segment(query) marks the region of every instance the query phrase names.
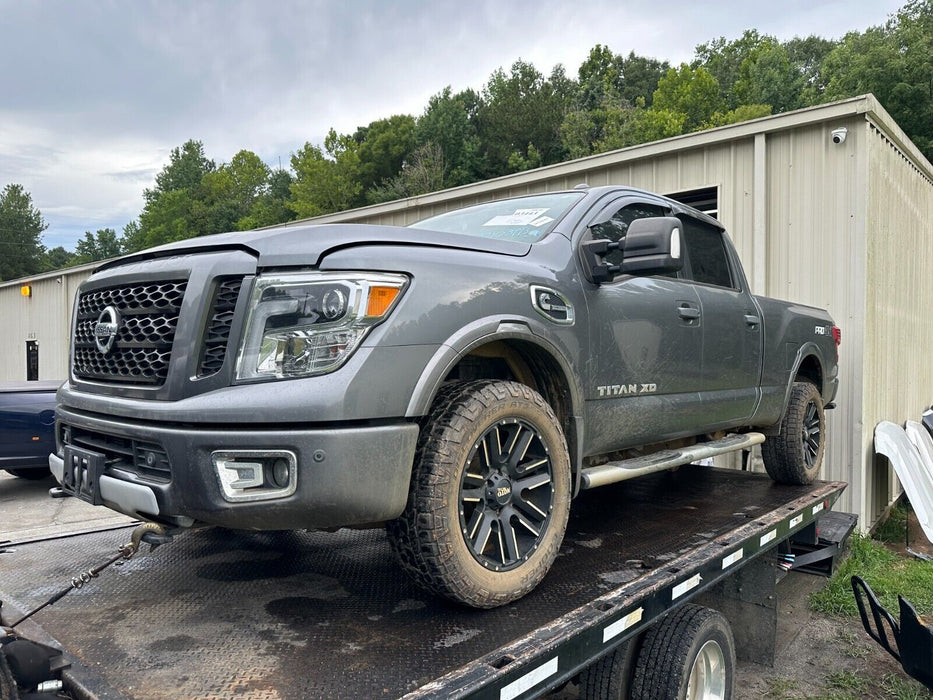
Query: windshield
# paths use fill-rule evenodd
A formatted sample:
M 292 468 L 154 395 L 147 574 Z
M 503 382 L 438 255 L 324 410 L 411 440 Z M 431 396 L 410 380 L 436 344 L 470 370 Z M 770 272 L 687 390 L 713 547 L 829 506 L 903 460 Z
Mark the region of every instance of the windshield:
M 530 243 L 540 240 L 582 196 L 582 192 L 545 194 L 494 201 L 449 212 L 425 219 L 410 225 L 413 228 L 471 235 L 494 239 Z

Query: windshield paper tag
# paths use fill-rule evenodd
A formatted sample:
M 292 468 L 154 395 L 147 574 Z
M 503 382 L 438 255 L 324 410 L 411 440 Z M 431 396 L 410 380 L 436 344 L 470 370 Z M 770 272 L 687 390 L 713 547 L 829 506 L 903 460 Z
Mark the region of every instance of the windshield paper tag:
M 514 226 L 541 225 L 532 223 L 546 212 L 549 208 L 529 208 L 527 209 L 518 209 L 513 214 L 496 216 L 482 225 L 487 226 Z

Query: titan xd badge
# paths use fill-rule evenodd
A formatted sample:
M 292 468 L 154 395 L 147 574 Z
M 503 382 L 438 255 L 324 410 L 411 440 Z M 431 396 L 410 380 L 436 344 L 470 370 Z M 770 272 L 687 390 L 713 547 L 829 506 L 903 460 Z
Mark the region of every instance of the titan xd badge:
M 574 311 L 571 303 L 560 293 L 552 289 L 535 285 L 531 285 L 530 289 L 533 306 L 537 312 L 551 321 L 563 325 L 572 325 L 574 321 Z

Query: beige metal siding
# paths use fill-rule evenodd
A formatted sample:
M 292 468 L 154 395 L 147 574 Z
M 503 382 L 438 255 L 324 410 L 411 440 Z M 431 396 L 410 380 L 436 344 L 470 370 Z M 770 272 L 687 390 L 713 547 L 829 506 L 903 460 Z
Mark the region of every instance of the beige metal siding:
M 857 271 L 864 256 L 863 232 L 865 192 L 857 155 L 866 148 L 864 116 L 855 116 L 846 120 L 815 124 L 767 136 L 766 273 L 766 295 L 827 309 L 841 328 L 844 340 L 840 350 L 840 385 L 836 409 L 827 413 L 829 435 L 822 478 L 850 482 L 838 508 L 863 514 L 861 467 L 863 463 L 860 406 L 861 342 L 864 314 L 864 276 Z M 850 132 L 844 144 L 833 144 L 829 136 L 831 129 L 846 125 Z
M 63 379 L 67 376 L 72 304 L 78 285 L 91 274 L 90 265 L 75 269 L 43 274 L 32 278 L 14 281 L 0 285 L 0 381 L 21 381 L 26 379 L 26 340 L 37 340 L 39 347 L 39 379 Z M 21 287 L 24 283 L 32 286 L 32 296 L 28 298 L 21 296 Z
M 865 309 L 865 333 L 862 367 L 862 407 L 864 428 L 860 445 L 865 471 L 862 478 L 866 484 L 878 483 L 879 489 L 865 504 L 867 515 L 874 519 L 900 490 L 893 473 L 887 473 L 885 460 L 872 460 L 872 435 L 874 426 L 883 419 L 902 424 L 907 420 L 919 420 L 921 413 L 933 403 L 933 316 L 929 309 L 929 300 L 933 298 L 933 180 L 906 158 L 902 150 L 875 125 L 871 124 L 867 131 L 869 153 L 866 267 L 865 287 L 868 291 Z M 879 491 L 886 485 L 887 493 Z

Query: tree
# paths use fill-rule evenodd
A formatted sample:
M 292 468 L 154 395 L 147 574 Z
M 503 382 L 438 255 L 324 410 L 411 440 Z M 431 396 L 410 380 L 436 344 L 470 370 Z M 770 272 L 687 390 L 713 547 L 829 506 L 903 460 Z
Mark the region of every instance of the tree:
M 552 85 L 532 64 L 519 60 L 513 64 L 508 75 L 501 68 L 493 73 L 483 91 L 482 102 L 477 115 L 478 133 L 488 159 L 488 176 L 503 175 L 515 169 L 509 167 L 509 161 L 538 159 L 542 165 L 558 162 L 565 156 L 559 137 L 559 129 L 565 112 L 565 102 Z M 529 154 L 529 145 L 533 146 L 538 155 Z
M 332 128 L 325 139 L 323 151 L 320 147 L 308 142 L 291 157 L 291 165 L 296 177 L 290 186 L 293 199 L 292 207 L 299 217 L 311 217 L 347 209 L 357 204 L 363 189 L 358 178 L 359 164 L 358 145 L 351 136 L 339 135 Z
M 85 231 L 84 238 L 77 242 L 74 254 L 74 265 L 117 257 L 123 253 L 122 241 L 118 237 L 116 231 L 111 228 L 98 229 L 94 235 L 89 231 Z
M 812 35 L 805 38 L 796 37 L 784 43 L 784 47 L 792 64 L 797 68 L 803 80 L 803 87 L 801 95 L 803 104 L 811 105 L 818 104 L 826 87 L 825 79 L 822 73 L 822 65 L 825 58 L 838 43 L 833 40 L 828 40 L 818 36 Z
M 180 147 L 173 149 L 170 154 L 169 163 L 156 175 L 156 187 L 144 191 L 145 204 L 139 218 L 139 230 L 133 232 L 133 248 L 138 249 L 154 246 L 218 231 L 211 224 L 211 217 L 205 214 L 205 191 L 203 184 L 205 176 L 216 171 L 216 167 L 213 161 L 206 158 L 201 141 L 189 140 Z
M 371 192 L 372 202 L 381 202 L 401 199 L 439 190 L 444 187 L 445 167 L 443 152 L 439 145 L 430 142 L 417 148 L 411 156 L 404 164 L 399 174 L 386 180 Z
M 66 250 L 63 246 L 57 246 L 47 250 L 43 266 L 43 270 L 48 271 L 59 270 L 77 264 L 74 253 Z
M 153 199 L 166 192 L 181 190 L 192 190 L 200 185 L 202 179 L 205 174 L 215 169 L 215 163 L 205 157 L 203 144 L 199 141 L 189 140 L 182 145 L 171 150 L 169 162 L 156 176 L 156 188 L 143 190 L 147 204 Z
M 655 125 L 648 129 L 653 132 L 656 126 L 663 123 L 665 133 L 676 121 L 682 121 L 684 133 L 702 129 L 710 120 L 713 114 L 721 110 L 723 103 L 716 78 L 703 66 L 692 68 L 686 64 L 681 64 L 679 68 L 671 68 L 661 79 L 653 97 L 652 109 L 660 113 L 648 120 Z M 662 116 L 661 112 L 669 112 Z
M 0 195 L 0 273 L 0 281 L 8 280 L 31 275 L 42 270 L 46 252 L 41 240 L 41 234 L 48 227 L 39 210 L 33 206 L 31 195 L 19 184 L 7 184 Z
M 755 30 L 746 30 L 740 38 L 728 42 L 723 36 L 697 46 L 695 50 L 695 60 L 692 65 L 693 68 L 703 67 L 714 77 L 720 87 L 725 109 L 733 109 L 741 104 L 741 99 L 736 93 L 734 88 L 741 75 L 742 64 L 767 37 L 763 37 Z
M 475 121 L 480 101 L 479 95 L 471 89 L 453 95 L 449 85 L 443 91 L 431 97 L 424 112 L 416 122 L 415 141 L 419 148 L 435 143 L 441 150 L 446 168 L 444 186 L 458 186 L 479 180 L 486 169 L 487 163 L 483 156 Z
M 357 153 L 359 158 L 358 178 L 363 190 L 367 191 L 399 173 L 405 160 L 415 148 L 415 118 L 409 115 L 395 115 L 372 122 L 366 127 L 359 127 L 353 137 L 358 145 Z
M 795 109 L 803 106 L 802 93 L 806 81 L 800 69 L 792 64 L 787 50 L 775 40 L 766 37 L 755 47 L 743 61 L 740 67 L 739 76 L 733 86 L 733 91 L 741 105 L 770 105 L 773 111 L 778 113 Z
M 268 180 L 268 184 L 265 190 L 254 202 L 248 214 L 237 222 L 237 230 L 246 230 L 283 223 L 295 218 L 295 211 L 290 207 L 291 195 L 290 187 L 293 181 L 291 174 L 282 168 L 271 171 Z

